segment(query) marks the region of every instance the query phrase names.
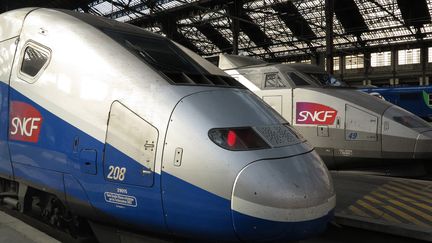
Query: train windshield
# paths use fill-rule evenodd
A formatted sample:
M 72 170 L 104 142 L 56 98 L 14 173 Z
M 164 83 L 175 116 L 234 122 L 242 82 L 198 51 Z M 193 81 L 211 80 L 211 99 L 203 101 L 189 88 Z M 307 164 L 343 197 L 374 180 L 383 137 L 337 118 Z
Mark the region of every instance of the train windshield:
M 348 87 L 350 86 L 346 83 L 342 81 L 327 73 L 309 73 L 305 72 L 304 74 L 311 78 L 314 81 L 320 86 L 327 87 Z
M 389 117 L 396 122 L 401 124 L 407 127 L 415 129 L 423 128 L 427 128 L 428 129 L 432 128 L 430 124 L 424 120 L 417 116 L 397 106 L 391 106 L 386 112 L 385 116 Z
M 423 120 L 415 116 L 396 116 L 392 118 L 397 122 L 408 127 L 413 128 L 421 128 L 426 127 L 429 125 Z
M 207 74 L 208 72 L 182 51 L 173 43 L 167 39 L 154 36 L 144 36 L 104 29 L 105 33 L 125 47 L 133 53 L 158 70 L 164 72 L 170 72 L 174 73 L 176 72 L 194 74 Z
M 121 31 L 109 29 L 102 29 L 105 33 L 120 44 L 144 62 L 152 67 L 157 71 L 165 75 L 169 83 L 177 85 L 209 86 L 245 88 L 241 83 L 226 74 L 212 64 L 186 48 L 166 38 L 149 33 L 121 32 Z

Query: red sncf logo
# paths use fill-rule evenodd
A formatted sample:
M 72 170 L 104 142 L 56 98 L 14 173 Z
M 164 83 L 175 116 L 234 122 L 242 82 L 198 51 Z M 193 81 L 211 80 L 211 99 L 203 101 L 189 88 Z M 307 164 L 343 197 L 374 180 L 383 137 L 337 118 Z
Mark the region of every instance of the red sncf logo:
M 39 111 L 32 106 L 26 103 L 18 101 L 12 101 L 10 105 L 10 113 L 9 136 L 11 140 L 15 140 L 35 143 L 38 142 L 40 130 L 42 123 L 42 117 Z
M 336 110 L 330 107 L 321 104 L 306 102 L 296 102 L 296 124 L 305 124 L 328 125 L 332 125 L 334 122 L 337 114 Z

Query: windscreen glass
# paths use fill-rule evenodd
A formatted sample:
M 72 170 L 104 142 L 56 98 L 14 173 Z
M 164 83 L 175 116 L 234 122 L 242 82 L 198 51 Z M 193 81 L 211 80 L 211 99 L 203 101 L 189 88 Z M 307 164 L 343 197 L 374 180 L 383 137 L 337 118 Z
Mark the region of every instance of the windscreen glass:
M 425 121 L 418 117 L 414 116 L 394 116 L 393 119 L 397 122 L 408 127 L 413 128 L 418 128 L 427 127 L 427 125 Z
M 317 84 L 321 86 L 340 87 L 349 87 L 349 85 L 342 81 L 337 79 L 333 76 L 329 74 L 325 73 L 304 73 L 308 76 Z
M 296 86 L 308 86 L 312 84 L 309 83 L 301 77 L 294 73 L 290 72 L 291 73 L 288 73 L 289 78 L 291 79 Z
M 396 122 L 410 128 L 432 128 L 432 127 L 429 123 L 417 116 L 401 108 L 396 106 L 393 106 L 387 110 L 385 116 L 389 117 Z
M 206 70 L 200 66 L 170 41 L 164 38 L 160 38 L 151 36 L 142 36 L 105 29 L 103 31 L 111 37 L 147 63 L 151 65 L 156 69 L 163 72 L 197 74 L 207 74 Z

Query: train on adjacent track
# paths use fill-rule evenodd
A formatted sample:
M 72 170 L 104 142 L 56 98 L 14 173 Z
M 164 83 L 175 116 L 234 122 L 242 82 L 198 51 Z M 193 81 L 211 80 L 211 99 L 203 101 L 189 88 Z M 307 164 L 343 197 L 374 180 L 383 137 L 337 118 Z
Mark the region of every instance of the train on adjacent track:
M 23 213 L 34 211 L 51 224 L 78 235 L 86 229 L 119 229 L 123 231 L 164 233 L 182 237 L 218 241 L 265 241 L 302 239 L 323 231 L 332 216 L 335 205 L 335 195 L 330 175 L 324 163 L 311 146 L 279 115 L 237 81 L 191 51 L 172 41 L 134 26 L 90 15 L 69 11 L 38 8 L 27 8 L 0 14 L 0 194 L 1 202 L 19 209 Z M 115 242 L 118 237 L 116 230 L 102 230 L 105 238 Z
M 421 118 L 393 104 L 347 86 L 317 66 L 308 64 L 281 64 L 269 63 L 246 56 L 220 55 L 219 60 L 219 67 L 243 84 L 260 97 L 295 127 L 316 149 L 327 165 L 329 169 L 344 170 L 359 170 L 364 172 L 398 176 L 422 176 L 430 169 L 432 161 L 432 126 Z
M 380 96 L 385 99 L 385 100 L 394 104 L 409 111 L 423 119 L 429 122 L 432 122 L 432 86 L 417 86 L 385 87 L 364 87 L 359 90 L 366 92 L 370 94 L 375 94 Z

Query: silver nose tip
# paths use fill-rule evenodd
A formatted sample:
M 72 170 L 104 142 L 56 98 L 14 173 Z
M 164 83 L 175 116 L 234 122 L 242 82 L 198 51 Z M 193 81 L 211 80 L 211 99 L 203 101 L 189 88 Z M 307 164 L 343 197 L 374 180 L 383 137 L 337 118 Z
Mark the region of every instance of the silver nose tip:
M 242 170 L 238 176 L 234 187 L 232 207 L 235 211 L 249 215 L 271 220 L 280 221 L 301 221 L 314 219 L 326 214 L 332 206 L 335 197 L 332 182 L 328 171 L 319 156 L 314 151 L 309 153 L 297 156 L 286 158 L 270 160 L 264 160 L 252 163 Z M 302 209 L 311 209 L 306 211 Z

